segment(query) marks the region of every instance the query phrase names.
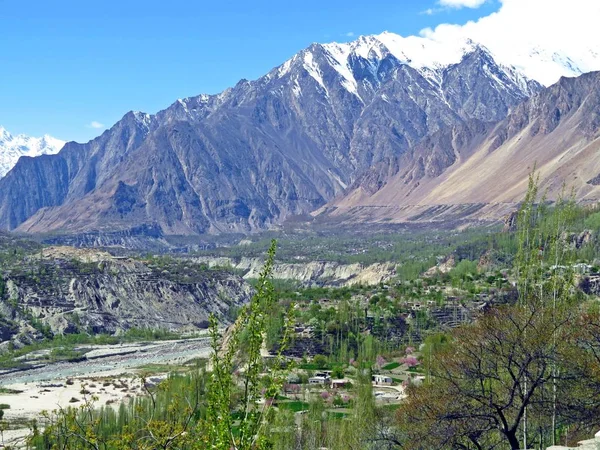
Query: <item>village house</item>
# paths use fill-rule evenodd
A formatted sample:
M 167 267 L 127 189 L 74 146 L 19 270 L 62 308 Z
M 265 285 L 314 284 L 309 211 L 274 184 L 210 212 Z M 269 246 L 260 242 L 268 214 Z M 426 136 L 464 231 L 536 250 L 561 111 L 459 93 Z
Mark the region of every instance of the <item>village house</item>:
M 317 372 L 313 377 L 309 378 L 308 383 L 311 384 L 329 384 L 331 380 L 331 376 L 328 373 L 324 372 Z
M 373 384 L 377 386 L 389 386 L 393 384 L 393 379 L 390 377 L 385 375 L 381 375 L 377 374 L 379 375 L 373 375 L 372 378 Z
M 343 388 L 345 387 L 351 383 L 349 379 L 334 379 L 332 380 L 331 381 L 331 388 L 334 389 L 338 389 Z

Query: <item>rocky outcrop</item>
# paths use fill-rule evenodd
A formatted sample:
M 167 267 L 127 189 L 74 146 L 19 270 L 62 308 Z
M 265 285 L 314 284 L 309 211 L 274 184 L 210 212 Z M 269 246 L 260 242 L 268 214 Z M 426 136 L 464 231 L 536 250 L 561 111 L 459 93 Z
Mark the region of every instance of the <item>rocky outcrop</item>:
M 272 279 L 296 281 L 306 285 L 334 286 L 375 285 L 388 281 L 396 275 L 396 265 L 392 263 L 378 263 L 369 265 L 357 264 L 339 264 L 334 262 L 319 261 L 303 263 L 274 263 Z M 254 279 L 258 278 L 264 263 L 261 258 L 242 258 L 238 260 L 225 257 L 216 258 L 206 257 L 191 258 L 196 262 L 207 264 L 211 267 L 229 267 L 242 272 L 245 279 Z
M 423 275 L 425 277 L 433 277 L 439 274 L 446 274 L 450 272 L 456 265 L 456 260 L 454 255 L 450 253 L 450 255 L 442 259 L 434 266 L 428 269 Z
M 165 258 L 152 262 L 116 257 L 106 253 L 90 250 L 82 250 L 65 247 L 54 247 L 42 250 L 41 255 L 31 256 L 24 265 L 5 275 L 6 293 L 0 304 L 0 314 L 13 323 L 40 323 L 49 326 L 52 333 L 76 332 L 113 333 L 132 328 L 164 329 L 178 331 L 206 328 L 209 316 L 212 312 L 225 324 L 230 323 L 233 311 L 249 301 L 253 289 L 239 277 L 227 272 L 214 270 L 188 262 L 182 264 Z
M 576 249 L 580 249 L 585 245 L 590 243 L 593 238 L 593 232 L 589 230 L 585 230 L 580 233 L 572 235 L 570 239 L 571 243 Z
M 504 218 L 503 232 L 513 232 L 517 230 L 518 212 L 519 211 L 513 211 Z

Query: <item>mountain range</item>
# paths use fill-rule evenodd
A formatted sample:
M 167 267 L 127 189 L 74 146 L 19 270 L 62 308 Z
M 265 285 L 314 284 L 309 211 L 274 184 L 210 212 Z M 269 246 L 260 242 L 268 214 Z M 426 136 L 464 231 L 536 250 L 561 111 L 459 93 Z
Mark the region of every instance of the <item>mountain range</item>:
M 57 154 L 66 142 L 48 135 L 38 138 L 26 136 L 21 134 L 14 136 L 0 125 L 0 178 L 4 176 L 14 167 L 21 156 L 25 156 L 34 157 L 47 154 Z
M 563 73 L 574 74 L 581 72 L 567 56 L 555 55 L 548 61 L 544 52 L 531 55 L 531 67 L 515 67 L 496 58 L 487 48 L 470 40 L 446 43 L 385 33 L 344 44 L 314 44 L 255 81 L 244 80 L 219 94 L 181 99 L 155 115 L 131 112 L 97 138 L 85 144 L 68 142 L 58 154 L 22 158 L 0 182 L 0 229 L 21 231 L 74 233 L 159 228 L 163 234 L 183 235 L 264 229 L 294 216 L 311 213 L 323 219 L 368 222 L 442 221 L 451 218 L 496 219 L 513 208 L 524 192 L 528 173 L 535 165 L 540 171 L 543 183 L 555 196 L 563 182 L 575 188 L 579 200 L 597 201 L 600 175 L 600 161 L 596 161 L 600 126 L 600 74 L 594 73 L 563 79 L 548 88 L 523 73 L 534 73 L 542 59 L 548 64 L 563 64 Z

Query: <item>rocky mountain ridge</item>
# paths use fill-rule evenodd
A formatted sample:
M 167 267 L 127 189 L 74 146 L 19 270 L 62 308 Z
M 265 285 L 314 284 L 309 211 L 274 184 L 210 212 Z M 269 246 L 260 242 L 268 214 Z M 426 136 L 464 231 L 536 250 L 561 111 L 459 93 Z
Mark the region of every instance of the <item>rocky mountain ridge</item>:
M 516 107 L 506 118 L 496 124 L 472 122 L 445 130 L 427 137 L 412 150 L 388 166 L 372 168 L 364 180 L 359 180 L 345 194 L 317 212 L 331 215 L 339 220 L 400 222 L 409 221 L 443 221 L 457 214 L 465 218 L 498 220 L 514 209 L 526 190 L 529 173 L 535 168 L 540 174 L 540 188 L 547 191 L 548 198 L 553 199 L 560 195 L 564 185 L 581 202 L 596 203 L 600 198 L 600 191 L 596 182 L 600 169 L 599 151 L 600 143 L 600 72 L 594 72 L 575 78 L 563 78 L 556 84 L 541 91 Z
M 372 37 L 358 39 L 354 47 L 314 44 L 255 82 L 242 80 L 234 87 L 214 96 L 201 96 L 180 100 L 157 114 L 129 113 L 110 129 L 88 144 L 67 143 L 58 155 L 22 160 L 0 183 L 0 228 L 35 233 L 52 231 L 62 233 L 111 232 L 153 227 L 165 234 L 179 235 L 228 232 L 247 232 L 272 226 L 294 216 L 310 213 L 339 196 L 371 167 L 396 161 L 431 135 L 475 121 L 487 122 L 500 120 L 542 86 L 523 77 L 514 69 L 497 63 L 486 48 L 468 41 L 449 59 L 437 48 L 432 54 L 447 59 L 419 62 L 412 52 Z

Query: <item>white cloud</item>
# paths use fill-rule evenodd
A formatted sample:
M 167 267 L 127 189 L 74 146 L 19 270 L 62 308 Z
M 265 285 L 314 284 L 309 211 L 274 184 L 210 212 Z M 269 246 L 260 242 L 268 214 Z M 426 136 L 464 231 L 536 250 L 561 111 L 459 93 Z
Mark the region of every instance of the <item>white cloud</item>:
M 353 32 L 348 32 L 344 34 L 344 36 L 348 37 L 352 37 L 356 34 Z
M 439 0 L 438 3 L 442 6 L 453 8 L 478 8 L 484 4 L 488 0 Z
M 429 15 L 434 15 L 442 12 L 446 12 L 450 10 L 455 9 L 470 8 L 475 9 L 490 1 L 491 0 L 438 0 L 437 3 L 438 7 L 433 8 L 429 8 L 421 12 L 420 14 Z
M 101 123 L 97 121 L 93 121 L 87 125 L 89 128 L 100 129 L 105 128 L 104 124 Z
M 576 75 L 576 70 L 571 73 L 563 67 L 568 66 L 569 61 L 564 61 L 566 55 L 584 72 L 600 69 L 600 33 L 597 33 L 597 23 L 600 16 L 600 0 L 500 0 L 502 5 L 499 11 L 475 21 L 462 25 L 442 24 L 434 29 L 429 28 L 421 31 L 422 36 L 445 42 L 469 38 L 488 47 L 501 63 L 511 64 L 523 69 L 528 76 L 546 84 L 552 84 L 562 75 Z M 455 0 L 442 0 L 448 3 Z

